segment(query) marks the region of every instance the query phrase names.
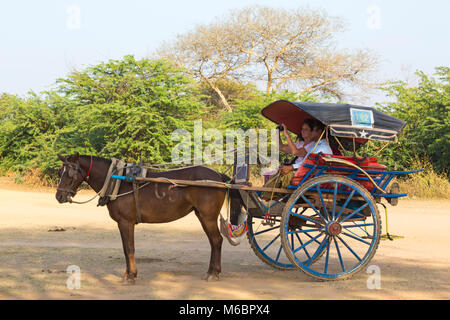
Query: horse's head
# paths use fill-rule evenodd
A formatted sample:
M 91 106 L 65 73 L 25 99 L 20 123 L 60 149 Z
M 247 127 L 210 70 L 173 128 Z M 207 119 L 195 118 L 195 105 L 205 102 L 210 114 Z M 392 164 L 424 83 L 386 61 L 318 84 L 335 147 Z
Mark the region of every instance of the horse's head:
M 59 176 L 60 180 L 57 187 L 56 198 L 60 203 L 71 202 L 71 198 L 74 197 L 80 184 L 84 181 L 86 175 L 80 165 L 79 160 L 79 155 L 78 153 L 75 155 L 64 157 L 58 154 L 58 157 L 63 163 L 59 171 Z

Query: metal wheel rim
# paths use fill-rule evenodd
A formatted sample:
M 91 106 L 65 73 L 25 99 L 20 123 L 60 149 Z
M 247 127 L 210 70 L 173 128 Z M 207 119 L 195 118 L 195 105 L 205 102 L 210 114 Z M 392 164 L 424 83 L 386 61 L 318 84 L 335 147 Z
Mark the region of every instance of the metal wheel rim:
M 293 198 L 288 201 L 288 205 L 283 213 L 282 224 L 282 241 L 284 249 L 290 261 L 297 267 L 309 275 L 320 279 L 329 280 L 343 278 L 359 271 L 370 261 L 379 242 L 381 225 L 380 226 L 379 215 L 375 203 L 369 194 L 364 191 L 363 187 L 348 178 L 340 177 L 326 177 L 322 176 L 311 180 L 302 187 L 295 193 Z M 318 271 L 317 263 L 311 264 L 300 261 L 295 253 L 302 249 L 301 245 L 295 246 L 295 242 L 293 245 L 289 242 L 289 236 L 293 232 L 288 230 L 288 223 L 290 216 L 295 216 L 292 210 L 298 199 L 303 198 L 302 195 L 307 191 L 319 185 L 327 183 L 334 183 L 335 189 L 337 184 L 353 188 L 354 191 L 353 196 L 356 194 L 364 199 L 366 206 L 370 208 L 371 226 L 366 225 L 366 223 L 359 223 L 359 228 L 365 225 L 372 228 L 371 239 L 354 239 L 358 241 L 365 241 L 364 245 L 370 244 L 362 258 L 357 254 L 357 263 L 348 268 L 342 260 L 342 255 L 339 250 L 345 249 L 351 252 L 345 244 L 348 240 L 344 239 L 343 234 L 335 236 L 329 234 L 328 226 L 325 222 L 321 223 L 324 230 L 320 231 L 304 233 L 314 235 L 313 238 L 318 237 L 314 240 L 320 239 L 320 243 L 324 251 L 316 251 L 315 253 L 324 255 L 322 259 L 326 259 L 323 272 Z M 334 244 L 334 246 L 342 272 L 328 273 L 329 255 Z M 348 230 L 354 227 L 344 227 L 347 238 Z M 338 202 L 333 192 L 333 203 Z M 332 220 L 324 217 L 326 221 Z M 348 203 L 351 203 L 351 198 L 349 194 L 350 199 Z M 339 212 L 334 212 L 335 216 Z M 322 195 L 319 196 L 323 200 Z M 342 214 L 338 218 L 342 218 Z M 359 238 L 357 235 L 353 237 Z M 303 247 L 306 249 L 308 245 Z

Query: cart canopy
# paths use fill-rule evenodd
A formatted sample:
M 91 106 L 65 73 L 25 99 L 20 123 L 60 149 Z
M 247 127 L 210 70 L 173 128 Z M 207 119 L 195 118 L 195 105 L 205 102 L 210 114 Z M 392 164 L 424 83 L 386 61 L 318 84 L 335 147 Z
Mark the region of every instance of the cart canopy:
M 284 123 L 289 130 L 299 136 L 303 123 L 305 119 L 310 118 L 317 119 L 330 128 L 329 133 L 334 136 L 348 138 L 357 138 L 359 142 L 371 140 L 393 141 L 405 126 L 406 122 L 400 120 L 392 116 L 385 114 L 380 111 L 370 107 L 347 104 L 317 103 L 297 102 L 292 102 L 284 100 L 278 100 L 265 107 L 262 111 L 262 115 L 274 122 L 278 124 Z

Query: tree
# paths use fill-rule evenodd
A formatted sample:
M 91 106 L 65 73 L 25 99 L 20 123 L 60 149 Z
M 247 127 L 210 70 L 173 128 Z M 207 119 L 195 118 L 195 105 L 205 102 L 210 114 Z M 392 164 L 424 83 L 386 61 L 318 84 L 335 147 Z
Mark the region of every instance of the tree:
M 408 122 L 399 141 L 399 145 L 386 150 L 387 157 L 395 160 L 403 167 L 408 166 L 417 156 L 421 159 L 429 158 L 437 172 L 448 172 L 450 164 L 450 67 L 437 67 L 434 76 L 429 76 L 421 71 L 415 72 L 420 81 L 418 85 L 413 87 L 402 81 L 388 83 L 383 88 L 390 96 L 396 98 L 396 102 L 390 102 L 380 105 L 384 110 L 401 119 Z
M 234 33 L 236 30 L 228 23 L 219 21 L 205 26 L 199 26 L 193 31 L 182 35 L 178 35 L 176 42 L 172 45 L 165 42 L 162 46 L 156 53 L 158 57 L 170 59 L 188 71 L 198 80 L 207 84 L 220 98 L 220 100 L 227 111 L 232 111 L 232 109 L 216 82 L 224 79 L 237 72 L 250 62 L 250 55 L 242 52 L 235 43 L 239 41 Z
M 207 25 L 202 25 L 187 33 L 179 35 L 172 43 L 166 43 L 157 51 L 157 55 L 171 60 L 187 69 L 193 76 L 206 82 L 221 97 L 221 101 L 228 111 L 232 111 L 230 105 L 215 82 L 227 78 L 232 78 L 245 82 L 265 83 L 265 92 L 270 93 L 285 88 L 298 88 L 298 96 L 314 91 L 342 99 L 345 93 L 345 86 L 349 84 L 361 86 L 369 85 L 364 76 L 373 72 L 378 60 L 368 50 L 359 50 L 355 53 L 337 49 L 333 41 L 334 36 L 343 30 L 343 24 L 338 18 L 330 17 L 324 12 L 304 8 L 290 11 L 283 9 L 275 9 L 257 6 L 232 11 L 230 14 Z
M 40 94 L 31 93 L 29 97 L 25 98 L 4 94 L 0 98 L 0 169 L 23 172 L 32 167 L 40 167 L 44 175 L 53 177 L 60 163 L 56 155 L 58 153 L 69 154 L 77 152 L 97 155 L 108 158 L 115 157 L 128 161 L 136 162 L 141 161 L 156 163 L 171 161 L 171 150 L 174 143 L 171 139 L 172 132 L 178 128 L 192 130 L 193 121 L 202 115 L 203 107 L 192 79 L 184 74 L 181 70 L 164 61 L 143 59 L 138 61 L 132 56 L 126 56 L 120 60 L 113 60 L 70 73 L 66 78 L 58 79 L 55 88 Z
M 56 143 L 59 147 L 70 141 L 70 145 L 89 146 L 94 152 L 107 157 L 118 157 L 132 161 L 144 160 L 156 163 L 170 160 L 172 142 L 170 133 L 179 128 L 191 129 L 192 123 L 187 120 L 197 119 L 202 113 L 202 106 L 197 95 L 197 91 L 191 79 L 185 76 L 179 68 L 160 60 L 136 59 L 132 56 L 126 56 L 121 60 L 114 60 L 71 73 L 66 79 L 59 79 L 57 92 L 72 104 L 72 112 L 77 118 L 76 126 L 68 124 L 64 133 Z
M 35 165 L 43 159 L 43 155 L 51 146 L 57 128 L 56 123 L 56 116 L 53 110 L 35 93 L 31 93 L 27 99 L 23 99 L 17 96 L 3 94 L 0 100 L 0 167 L 7 170 L 12 170 L 22 172 L 31 166 Z

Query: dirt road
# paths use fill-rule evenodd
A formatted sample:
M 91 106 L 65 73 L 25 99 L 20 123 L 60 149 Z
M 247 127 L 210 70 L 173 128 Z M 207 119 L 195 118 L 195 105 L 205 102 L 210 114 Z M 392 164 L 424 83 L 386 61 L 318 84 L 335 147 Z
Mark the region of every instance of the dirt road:
M 7 299 L 450 299 L 450 293 L 450 226 L 450 201 L 400 201 L 399 206 L 390 208 L 389 223 L 390 233 L 405 237 L 394 241 L 382 241 L 375 256 L 369 264 L 378 266 L 381 271 L 381 289 L 368 289 L 367 282 L 370 275 L 365 270 L 348 280 L 333 282 L 317 282 L 299 271 L 281 271 L 273 269 L 259 260 L 253 253 L 247 242 L 233 248 L 224 240 L 222 258 L 222 273 L 220 281 L 206 282 L 200 279 L 207 269 L 210 251 L 208 241 L 194 213 L 173 223 L 153 225 L 138 225 L 136 233 L 136 257 L 139 276 L 134 286 L 122 285 L 121 280 L 125 267 L 119 232 L 115 223 L 109 216 L 106 207 L 96 207 L 96 201 L 84 205 L 68 204 L 59 204 L 54 197 L 54 190 L 21 189 L 0 183 L 0 299 Z M 68 265 L 77 265 L 81 271 L 81 289 L 69 290 L 66 283 L 69 276 L 66 272 Z M 90 198 L 93 193 L 85 192 L 76 196 L 81 200 Z M 66 230 L 49 232 L 58 228 Z

